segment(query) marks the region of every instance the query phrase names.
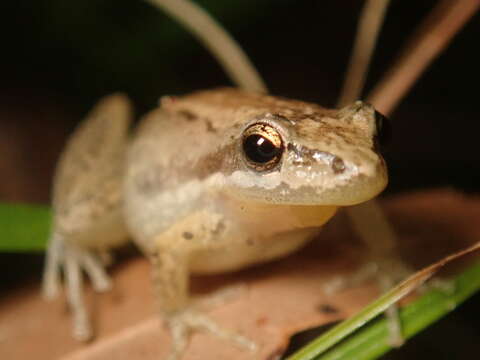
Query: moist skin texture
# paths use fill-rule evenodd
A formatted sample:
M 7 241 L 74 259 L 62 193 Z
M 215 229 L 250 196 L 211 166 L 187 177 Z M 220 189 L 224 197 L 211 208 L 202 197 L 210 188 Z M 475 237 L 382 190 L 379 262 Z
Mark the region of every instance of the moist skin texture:
M 159 309 L 173 336 L 174 359 L 183 351 L 188 333 L 205 323 L 211 329 L 219 329 L 190 304 L 188 289 L 190 273 L 216 273 L 234 270 L 287 255 L 299 248 L 316 235 L 339 206 L 353 205 L 370 199 L 383 190 L 387 182 L 386 166 L 376 147 L 377 130 L 374 108 L 360 101 L 339 110 L 326 109 L 315 104 L 247 92 L 229 88 L 222 88 L 179 97 L 164 97 L 159 108 L 143 118 L 132 136 L 127 133 L 131 122 L 130 102 L 122 95 L 111 95 L 100 102 L 70 139 L 59 163 L 54 184 L 54 224 L 48 252 L 44 281 L 44 292 L 48 298 L 58 294 L 60 267 L 64 267 L 69 302 L 74 318 L 73 334 L 77 339 L 88 340 L 93 334 L 82 295 L 81 270 L 86 270 L 96 290 L 106 290 L 111 286 L 99 257 L 106 251 L 130 238 L 141 248 L 152 263 L 154 286 L 159 299 Z M 231 335 L 232 340 L 249 344 L 247 339 Z
M 257 237 L 255 243 L 268 242 L 268 236 L 310 227 L 319 227 L 332 216 L 337 206 L 352 205 L 372 198 L 385 187 L 387 179 L 384 161 L 375 150 L 376 131 L 374 110 L 370 105 L 359 102 L 340 110 L 326 109 L 314 104 L 245 92 L 229 88 L 200 92 L 180 98 L 167 97 L 162 100 L 162 107 L 147 115 L 138 130 L 129 152 L 125 191 L 126 221 L 143 249 L 154 249 L 152 238 L 161 237 L 161 233 L 196 212 L 217 214 L 235 232 L 242 243 Z M 242 146 L 242 133 L 254 123 L 265 123 L 277 130 L 283 140 L 284 147 L 281 159 L 275 168 L 265 172 L 257 171 L 248 166 Z M 191 232 L 185 222 L 185 232 Z

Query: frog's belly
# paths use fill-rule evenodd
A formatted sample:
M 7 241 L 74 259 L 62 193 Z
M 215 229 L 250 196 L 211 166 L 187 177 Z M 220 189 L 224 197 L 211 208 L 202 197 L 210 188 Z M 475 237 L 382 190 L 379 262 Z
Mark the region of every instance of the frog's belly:
M 195 274 L 210 274 L 227 272 L 242 269 L 251 265 L 265 262 L 285 256 L 297 250 L 317 235 L 321 228 L 316 227 L 292 231 L 277 235 L 268 239 L 254 242 L 248 241 L 229 245 L 228 247 L 211 250 L 200 251 L 191 259 L 190 268 L 191 272 Z

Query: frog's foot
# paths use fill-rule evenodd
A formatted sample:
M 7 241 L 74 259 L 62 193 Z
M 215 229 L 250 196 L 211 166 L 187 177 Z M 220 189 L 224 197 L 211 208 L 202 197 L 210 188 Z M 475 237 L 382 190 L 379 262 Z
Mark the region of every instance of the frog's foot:
M 82 269 L 86 272 L 91 279 L 94 290 L 99 292 L 108 291 L 111 287 L 111 282 L 103 267 L 102 263 L 96 254 L 90 250 L 82 249 L 64 241 L 58 234 L 52 236 L 47 252 L 47 256 L 43 279 L 43 294 L 46 299 L 52 299 L 58 296 L 59 290 L 61 285 L 60 273 L 63 268 L 64 278 L 66 285 L 66 290 L 67 300 L 73 315 L 73 335 L 75 339 L 82 341 L 86 341 L 92 338 L 93 333 L 88 314 L 84 301 L 82 290 L 83 286 Z
M 337 277 L 330 281 L 323 287 L 326 294 L 331 295 L 352 287 L 356 287 L 372 278 L 376 280 L 382 293 L 386 292 L 416 271 L 395 256 L 391 256 L 369 262 L 360 267 L 355 274 L 349 277 Z M 384 312 L 387 318 L 389 330 L 389 344 L 394 347 L 400 347 L 404 342 L 398 311 L 397 305 L 392 305 Z M 455 289 L 454 282 L 444 279 L 435 278 L 419 287 L 417 291 L 422 293 L 431 289 L 435 289 L 448 294 L 454 293 Z M 452 303 L 452 308 L 456 305 Z
M 376 280 L 382 293 L 387 291 L 414 272 L 411 268 L 397 257 L 393 256 L 392 257 L 384 258 L 374 261 L 370 261 L 360 267 L 352 276 L 346 277 L 337 277 L 328 282 L 324 287 L 325 294 L 331 295 L 339 292 L 345 289 L 356 287 L 372 278 Z M 392 305 L 384 312 L 387 318 L 389 330 L 389 344 L 394 347 L 399 347 L 404 343 L 404 339 L 402 335 L 400 319 L 398 313 L 398 306 Z
M 382 292 L 386 291 L 393 287 L 396 284 L 403 280 L 415 271 L 396 256 L 392 256 L 379 259 L 373 259 L 364 264 L 353 274 L 351 276 L 345 277 L 338 276 L 327 282 L 324 286 L 325 293 L 329 295 L 337 293 L 345 289 L 356 287 L 374 278 L 378 283 Z
M 245 348 L 251 351 L 255 351 L 257 347 L 253 341 L 243 336 L 221 328 L 212 320 L 200 312 L 197 311 L 192 308 L 188 308 L 188 309 L 169 315 L 166 321 L 171 333 L 172 339 L 172 349 L 168 360 L 179 360 L 183 355 L 188 344 L 189 339 L 192 334 L 197 331 L 201 331 L 208 332 L 222 339 L 232 342 L 240 347 Z
M 377 281 L 382 292 L 388 291 L 394 286 L 408 277 L 413 274 L 415 270 L 396 257 L 368 262 L 360 267 L 354 274 L 348 277 L 344 277 L 338 276 L 327 282 L 324 286 L 324 292 L 328 295 L 334 294 L 346 289 L 359 286 L 361 284 L 373 278 Z M 422 293 L 431 289 L 436 289 L 448 294 L 455 292 L 455 283 L 447 279 L 435 278 L 422 285 L 416 290 Z

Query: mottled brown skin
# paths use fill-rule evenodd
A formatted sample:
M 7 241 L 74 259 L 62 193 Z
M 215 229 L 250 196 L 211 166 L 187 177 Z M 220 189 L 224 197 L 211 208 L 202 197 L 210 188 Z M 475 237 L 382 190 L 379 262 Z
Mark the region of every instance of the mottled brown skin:
M 45 289 L 48 294 L 55 287 L 54 270 L 63 262 L 71 264 L 65 269 L 88 268 L 88 257 L 130 235 L 152 262 L 155 287 L 159 295 L 161 312 L 172 333 L 174 348 L 172 359 L 178 358 L 186 346 L 189 330 L 203 328 L 253 348 L 253 343 L 247 339 L 221 330 L 191 305 L 188 293 L 188 282 L 190 273 L 214 273 L 237 270 L 246 266 L 284 256 L 296 250 L 318 233 L 321 227 L 335 212 L 338 206 L 351 205 L 365 201 L 375 196 L 385 187 L 387 179 L 384 161 L 375 149 L 376 126 L 374 109 L 370 105 L 359 102 L 340 110 L 326 109 L 314 104 L 226 88 L 222 88 L 179 97 L 162 98 L 161 107 L 153 111 L 144 118 L 129 143 L 125 162 L 119 161 L 126 150 L 127 127 L 124 120 L 115 140 L 103 141 L 115 132 L 105 132 L 100 118 L 115 124 L 115 111 L 128 112 L 127 100 L 121 97 L 108 98 L 100 108 L 102 114 L 94 116 L 82 128 L 99 128 L 95 144 L 90 144 L 81 131 L 74 135 L 58 169 L 56 187 L 56 219 L 50 249 L 50 271 L 46 271 Z M 70 279 L 69 288 L 71 304 L 77 315 L 75 332 L 85 338 L 91 335 L 88 320 L 75 279 Z M 100 147 L 113 141 L 115 145 L 101 161 L 88 158 L 104 152 L 85 150 L 86 166 L 68 165 L 82 149 L 82 142 Z M 246 139 L 262 139 L 252 143 L 254 155 L 261 143 L 270 143 L 276 151 L 266 162 L 254 160 L 246 149 Z M 100 267 L 90 266 L 92 280 L 100 289 L 105 276 Z M 108 218 L 117 220 L 98 227 L 103 231 L 92 231 L 92 226 Z M 68 201 L 66 193 L 75 193 L 80 200 Z M 78 215 L 89 220 L 80 226 L 75 222 Z M 104 234 L 109 227 L 115 236 L 109 237 Z

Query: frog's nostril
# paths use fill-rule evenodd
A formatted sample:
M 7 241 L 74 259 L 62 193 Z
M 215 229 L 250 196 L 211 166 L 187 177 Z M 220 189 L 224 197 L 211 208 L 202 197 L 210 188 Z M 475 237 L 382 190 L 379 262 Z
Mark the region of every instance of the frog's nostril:
M 335 156 L 331 162 L 331 167 L 332 169 L 335 174 L 339 174 L 344 172 L 346 167 L 344 161 L 340 158 L 336 156 Z

